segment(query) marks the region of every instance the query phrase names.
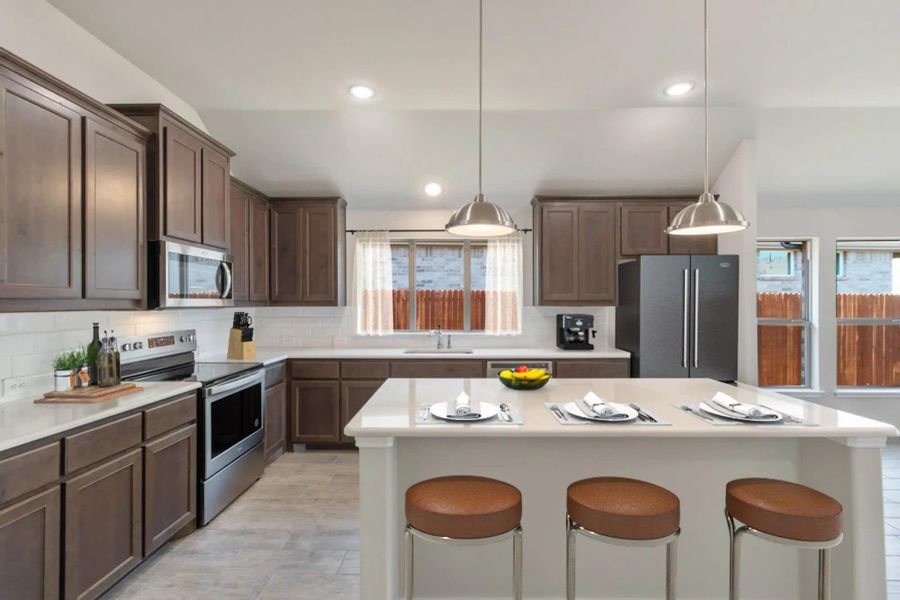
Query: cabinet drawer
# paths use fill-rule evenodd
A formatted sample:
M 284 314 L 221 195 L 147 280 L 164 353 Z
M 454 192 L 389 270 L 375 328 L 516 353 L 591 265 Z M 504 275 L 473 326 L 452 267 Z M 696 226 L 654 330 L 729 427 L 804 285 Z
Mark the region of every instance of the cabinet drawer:
M 142 414 L 137 414 L 64 438 L 64 447 L 65 451 L 64 470 L 66 474 L 70 473 L 140 444 L 142 440 Z
M 338 361 L 294 361 L 291 365 L 291 377 L 295 379 L 339 379 L 340 366 Z
M 341 377 L 345 379 L 388 379 L 390 371 L 390 364 L 386 361 L 345 361 L 341 363 Z
M 284 362 L 280 362 L 266 367 L 265 372 L 265 387 L 270 388 L 276 386 L 284 381 L 286 368 Z
M 480 361 L 450 359 L 445 361 L 425 360 L 391 362 L 391 376 L 399 378 L 481 378 L 484 374 L 484 364 Z
M 149 439 L 177 428 L 196 419 L 197 413 L 197 395 L 193 393 L 144 411 L 144 440 Z
M 629 362 L 625 359 L 609 359 L 607 360 L 561 360 L 556 362 L 555 375 L 558 378 L 629 378 Z
M 60 475 L 60 446 L 58 442 L 33 449 L 0 461 L 0 505 L 57 480 Z

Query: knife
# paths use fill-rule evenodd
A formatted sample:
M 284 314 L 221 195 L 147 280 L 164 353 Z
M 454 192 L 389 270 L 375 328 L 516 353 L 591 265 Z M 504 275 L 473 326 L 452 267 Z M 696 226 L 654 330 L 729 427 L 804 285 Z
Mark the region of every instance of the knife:
M 659 421 L 656 418 L 642 410 L 640 406 L 635 403 L 630 403 L 629 406 L 633 409 L 637 411 L 640 417 L 651 422 L 656 423 Z

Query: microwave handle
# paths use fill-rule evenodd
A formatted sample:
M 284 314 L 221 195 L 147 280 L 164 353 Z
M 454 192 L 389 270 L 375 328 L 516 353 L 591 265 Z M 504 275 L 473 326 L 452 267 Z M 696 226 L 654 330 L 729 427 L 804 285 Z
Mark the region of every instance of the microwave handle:
M 231 268 L 230 264 L 226 262 L 222 262 L 219 267 L 222 271 L 223 275 L 223 286 L 221 292 L 221 298 L 225 299 L 229 297 L 231 293 L 233 284 Z

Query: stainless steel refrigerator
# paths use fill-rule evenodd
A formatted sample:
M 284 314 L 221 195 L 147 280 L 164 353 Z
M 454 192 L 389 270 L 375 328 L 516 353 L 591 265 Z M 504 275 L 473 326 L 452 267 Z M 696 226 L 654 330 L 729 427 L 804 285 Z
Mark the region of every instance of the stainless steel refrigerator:
M 667 378 L 700 377 L 730 382 L 737 379 L 739 262 L 737 255 L 669 255 L 665 256 L 645 256 L 618 266 L 618 300 L 616 312 L 616 347 L 631 352 L 631 373 L 633 377 L 663 377 Z

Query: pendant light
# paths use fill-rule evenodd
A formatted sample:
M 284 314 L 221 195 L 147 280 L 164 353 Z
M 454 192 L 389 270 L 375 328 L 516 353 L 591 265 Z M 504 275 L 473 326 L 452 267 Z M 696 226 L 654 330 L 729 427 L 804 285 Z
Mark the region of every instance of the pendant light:
M 708 29 L 708 0 L 704 0 L 704 138 L 705 146 L 704 191 L 697 201 L 678 212 L 666 230 L 667 234 L 689 236 L 719 234 L 746 230 L 749 224 L 740 211 L 716 199 L 709 189 L 709 114 L 708 69 L 709 38 Z
M 517 227 L 507 211 L 500 206 L 487 201 L 482 192 L 482 133 L 483 111 L 483 0 L 479 0 L 479 39 L 478 54 L 479 60 L 478 83 L 478 192 L 473 201 L 464 205 L 453 213 L 445 228 L 448 233 L 466 237 L 495 237 L 509 234 L 515 232 Z

